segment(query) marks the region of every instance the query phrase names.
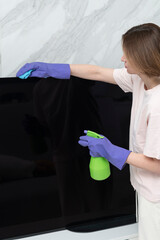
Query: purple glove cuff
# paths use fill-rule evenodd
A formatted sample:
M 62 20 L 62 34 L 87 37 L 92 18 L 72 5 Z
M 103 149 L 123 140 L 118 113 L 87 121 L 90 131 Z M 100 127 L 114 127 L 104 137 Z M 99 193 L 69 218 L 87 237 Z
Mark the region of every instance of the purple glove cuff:
M 70 65 L 68 64 L 64 64 L 66 65 L 65 68 L 65 79 L 70 79 L 71 72 Z
M 105 148 L 102 148 L 104 149 L 100 152 L 102 153 L 101 156 L 106 158 L 109 162 L 120 170 L 122 170 L 124 168 L 126 161 L 128 157 L 131 152 L 131 151 L 120 147 L 115 145 L 112 145 L 112 147 L 109 153 L 106 151 L 109 151 Z
M 111 160 L 113 165 L 114 165 L 120 170 L 121 170 L 125 167 L 126 163 L 126 161 L 128 157 L 131 152 L 131 151 L 128 150 L 117 146 L 114 146 L 118 148 L 118 154 L 117 156 L 117 152 L 115 157 L 114 160 Z
M 70 79 L 70 72 L 71 74 L 70 65 L 68 64 L 54 64 L 54 68 L 55 70 L 52 75 L 52 72 L 51 75 L 52 76 L 55 78 L 64 79 Z

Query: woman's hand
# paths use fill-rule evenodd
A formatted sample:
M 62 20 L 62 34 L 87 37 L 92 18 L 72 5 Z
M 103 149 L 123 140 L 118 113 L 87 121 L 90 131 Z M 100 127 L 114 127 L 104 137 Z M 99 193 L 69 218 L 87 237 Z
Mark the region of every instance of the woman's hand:
M 106 158 L 109 162 L 119 169 L 121 170 L 124 166 L 129 154 L 132 152 L 130 151 L 125 149 L 114 145 L 105 137 L 103 138 L 96 138 L 85 135 L 86 136 L 81 136 L 78 143 L 82 146 L 85 147 L 87 146 L 89 148 L 90 154 L 91 156 L 96 157 L 102 157 Z M 87 133 L 85 130 L 84 133 Z
M 68 64 L 59 64 L 51 63 L 37 62 L 33 62 L 31 63 L 27 63 L 21 68 L 19 70 L 16 75 L 18 77 L 22 78 L 26 78 L 30 76 L 31 77 L 36 77 L 43 78 L 52 77 L 60 79 L 69 79 L 70 77 L 70 65 Z

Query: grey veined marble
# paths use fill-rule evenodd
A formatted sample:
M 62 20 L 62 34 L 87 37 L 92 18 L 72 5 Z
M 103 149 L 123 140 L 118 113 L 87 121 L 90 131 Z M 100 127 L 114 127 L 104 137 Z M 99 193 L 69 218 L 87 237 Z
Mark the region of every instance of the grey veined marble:
M 80 1 L 72 0 L 0 0 L 0 77 L 15 77 L 17 70 L 26 63 L 36 61 L 59 63 L 73 63 L 94 64 L 106 67 L 122 67 L 123 65 L 120 60 L 122 52 L 121 47 L 121 35 L 132 26 L 148 22 L 160 24 L 160 0 L 84 0 Z

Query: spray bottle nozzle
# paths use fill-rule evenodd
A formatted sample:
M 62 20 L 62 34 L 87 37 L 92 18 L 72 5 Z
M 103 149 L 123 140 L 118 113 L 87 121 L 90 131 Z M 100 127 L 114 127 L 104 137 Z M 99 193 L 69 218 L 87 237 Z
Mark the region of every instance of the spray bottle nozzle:
M 93 137 L 96 138 L 103 138 L 105 137 L 95 132 L 88 130 L 87 132 L 87 136 Z

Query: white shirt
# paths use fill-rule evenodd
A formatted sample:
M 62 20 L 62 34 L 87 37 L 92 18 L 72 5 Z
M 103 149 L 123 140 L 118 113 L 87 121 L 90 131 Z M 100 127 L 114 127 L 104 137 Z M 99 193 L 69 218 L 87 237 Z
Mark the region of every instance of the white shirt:
M 145 91 L 144 84 L 141 78 L 137 75 L 133 74 L 129 74 L 125 68 L 120 69 L 115 69 L 113 75 L 116 82 L 121 88 L 125 92 L 132 92 L 132 104 L 130 124 L 130 134 L 129 145 L 130 150 L 136 153 L 142 153 L 146 156 L 160 160 L 160 84 L 153 88 Z M 155 202 L 160 202 L 160 174 L 153 173 L 144 169 L 138 168 L 130 165 L 130 175 L 131 183 L 136 190 L 145 198 L 150 201 Z

